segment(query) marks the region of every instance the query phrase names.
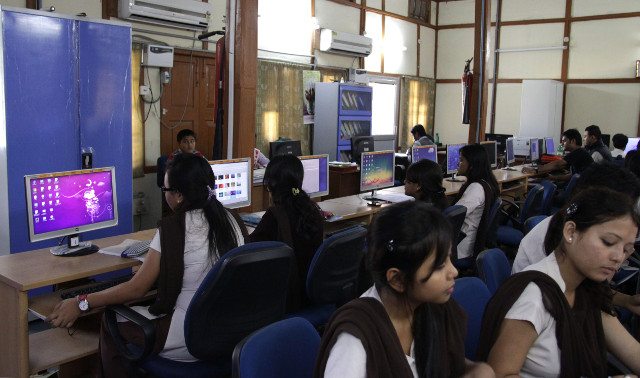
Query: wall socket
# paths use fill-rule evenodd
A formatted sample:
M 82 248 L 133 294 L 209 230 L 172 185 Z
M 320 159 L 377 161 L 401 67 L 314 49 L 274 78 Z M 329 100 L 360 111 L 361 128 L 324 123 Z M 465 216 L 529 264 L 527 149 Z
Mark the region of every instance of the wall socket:
M 144 192 L 139 192 L 134 194 L 133 203 L 133 211 L 134 215 L 140 215 L 145 214 L 147 213 L 146 196 Z
M 150 94 L 150 90 L 149 86 L 145 85 L 141 85 L 140 88 L 140 94 L 141 96 L 145 96 Z
M 162 71 L 161 78 L 162 84 L 166 84 L 170 83 L 171 77 L 171 75 L 169 71 Z

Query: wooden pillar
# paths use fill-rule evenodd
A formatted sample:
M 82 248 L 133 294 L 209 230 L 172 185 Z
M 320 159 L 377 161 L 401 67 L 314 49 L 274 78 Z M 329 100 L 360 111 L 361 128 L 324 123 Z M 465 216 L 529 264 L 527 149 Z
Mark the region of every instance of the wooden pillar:
M 235 2 L 235 40 L 226 42 L 234 45 L 233 87 L 234 91 L 233 98 L 233 157 L 253 157 L 253 152 L 255 145 L 255 129 L 257 74 L 257 38 L 258 0 L 228 0 Z
M 490 8 L 491 0 L 475 0 L 475 18 L 474 37 L 473 84 L 472 84 L 469 134 L 468 143 L 476 143 L 476 135 L 479 141 L 484 140 L 487 116 L 487 99 L 488 79 L 487 66 L 490 56 L 489 42 L 488 38 L 491 25 L 490 21 L 491 17 Z

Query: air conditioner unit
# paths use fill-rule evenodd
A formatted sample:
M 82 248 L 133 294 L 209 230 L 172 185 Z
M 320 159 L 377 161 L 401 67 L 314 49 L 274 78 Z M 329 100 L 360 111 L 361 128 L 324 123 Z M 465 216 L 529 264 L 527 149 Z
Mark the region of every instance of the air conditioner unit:
M 207 3 L 196 0 L 119 0 L 119 6 L 118 17 L 125 19 L 142 22 L 157 24 L 191 30 L 206 30 L 209 25 L 210 9 L 211 5 Z
M 335 31 L 328 29 L 322 29 L 320 33 L 320 50 L 340 54 L 365 57 L 370 55 L 372 48 L 372 40 L 371 38 L 359 35 Z

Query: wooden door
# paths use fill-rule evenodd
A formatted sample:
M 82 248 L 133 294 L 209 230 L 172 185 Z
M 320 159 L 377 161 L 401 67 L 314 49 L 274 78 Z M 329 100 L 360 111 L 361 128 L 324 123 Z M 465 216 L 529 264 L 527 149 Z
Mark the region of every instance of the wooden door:
M 163 96 L 161 102 L 162 113 L 161 134 L 161 154 L 166 155 L 178 149 L 177 134 L 180 130 L 187 128 L 195 131 L 197 139 L 196 148 L 209 160 L 213 154 L 213 144 L 215 128 L 215 111 L 214 106 L 216 93 L 215 78 L 215 54 L 180 50 L 175 50 L 174 57 L 174 66 L 171 71 L 171 81 L 163 86 Z

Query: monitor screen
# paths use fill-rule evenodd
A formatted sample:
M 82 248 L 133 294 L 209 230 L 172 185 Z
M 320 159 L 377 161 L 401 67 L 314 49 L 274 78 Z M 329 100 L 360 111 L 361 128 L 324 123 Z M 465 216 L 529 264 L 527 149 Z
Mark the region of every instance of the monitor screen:
M 506 142 L 506 150 L 505 154 L 506 158 L 506 164 L 510 164 L 514 162 L 515 162 L 514 145 L 514 139 L 512 138 L 508 138 Z
M 83 232 L 118 225 L 118 219 L 115 176 L 115 167 L 30 175 L 25 176 L 25 183 L 28 217 L 29 236 L 31 242 L 77 234 Z
M 365 191 L 394 186 L 394 151 L 380 151 L 378 152 L 363 152 L 361 159 L 361 171 L 360 190 Z
M 637 148 L 637 146 L 640 141 L 640 137 L 630 137 L 629 139 L 628 137 L 628 142 L 624 151 L 625 154 L 632 150 L 636 150 Z
M 270 142 L 270 146 L 269 157 L 271 159 L 276 156 L 281 155 L 291 154 L 295 156 L 301 156 L 301 144 L 299 140 L 289 140 L 287 141 L 278 141 Z
M 485 133 L 485 140 L 488 141 L 495 141 L 497 142 L 497 146 L 498 154 L 502 155 L 505 153 L 506 147 L 506 140 L 514 135 L 504 134 L 487 133 L 486 135 Z
M 299 157 L 303 165 L 304 173 L 302 188 L 310 197 L 317 197 L 329 195 L 329 171 L 328 167 L 329 159 L 329 155 L 325 154 L 323 155 L 303 156 Z
M 374 146 L 374 136 L 356 136 L 351 138 L 351 162 L 360 163 L 361 161 L 361 154 L 364 152 L 368 152 L 375 151 Z
M 532 138 L 530 141 L 530 153 L 529 155 L 531 160 L 537 160 L 540 158 L 539 153 L 539 139 L 537 138 Z
M 546 153 L 547 154 L 548 154 L 552 155 L 556 153 L 555 149 L 554 140 L 552 137 L 547 137 L 546 139 L 545 137 Z
M 494 141 L 488 141 L 484 142 L 479 143 L 484 147 L 486 151 L 492 168 L 496 168 L 497 166 L 497 143 Z
M 414 163 L 424 159 L 428 159 L 437 163 L 438 159 L 437 158 L 437 145 L 426 145 L 422 146 L 412 147 L 412 162 Z
M 457 173 L 459 161 L 460 161 L 459 150 L 467 144 L 462 143 L 460 144 L 453 144 L 447 145 L 447 174 L 452 174 Z
M 210 161 L 209 163 L 216 179 L 215 183 L 216 198 L 221 202 L 224 207 L 231 208 L 237 208 L 251 205 L 251 181 L 250 181 L 252 165 L 250 158 L 239 158 L 237 159 Z

